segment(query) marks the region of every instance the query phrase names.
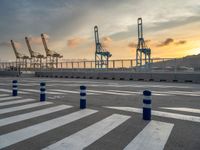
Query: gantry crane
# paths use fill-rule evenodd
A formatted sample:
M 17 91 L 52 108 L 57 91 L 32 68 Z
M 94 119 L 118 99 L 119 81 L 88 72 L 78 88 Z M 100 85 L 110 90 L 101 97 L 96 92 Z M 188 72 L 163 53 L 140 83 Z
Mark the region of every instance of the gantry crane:
M 95 68 L 108 68 L 109 58 L 112 56 L 110 52 L 103 48 L 100 42 L 99 38 L 98 27 L 96 26 L 94 27 L 95 43 L 96 47 L 95 56 Z
M 149 67 L 151 59 L 151 49 L 147 47 L 147 44 L 146 46 L 145 41 L 143 37 L 143 31 L 142 18 L 138 18 L 137 22 L 138 24 L 138 43 L 136 51 L 136 66 L 140 66 L 141 67 L 143 65 L 147 66 L 148 67 Z M 143 55 L 144 53 L 144 57 L 143 59 Z M 143 62 L 144 59 L 144 64 Z
M 31 65 L 31 67 L 35 68 L 36 66 L 41 68 L 42 66 L 42 60 L 45 58 L 44 55 L 41 54 L 32 50 L 28 37 L 25 37 L 25 40 L 31 57 L 30 63 Z
M 63 56 L 56 52 L 51 50 L 48 48 L 44 34 L 42 32 L 41 36 L 44 47 L 46 54 L 46 62 L 47 66 L 46 64 L 47 67 L 52 67 L 53 69 L 55 63 L 56 67 L 57 69 L 58 67 L 58 59 L 63 57 Z
M 16 48 L 15 44 L 13 40 L 11 40 L 11 44 L 15 54 L 16 58 L 16 63 L 19 64 L 19 67 L 22 68 L 24 67 L 27 68 L 27 60 L 30 59 L 29 56 L 19 53 Z

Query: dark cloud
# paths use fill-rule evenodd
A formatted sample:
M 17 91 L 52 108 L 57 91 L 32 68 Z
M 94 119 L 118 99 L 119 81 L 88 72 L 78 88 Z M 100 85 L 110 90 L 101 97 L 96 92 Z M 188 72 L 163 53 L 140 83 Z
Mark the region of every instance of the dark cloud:
M 187 43 L 187 41 L 185 40 L 181 40 L 176 42 L 175 41 L 175 45 L 182 45 Z
M 170 38 L 167 38 L 167 39 L 156 46 L 161 47 L 169 45 L 174 42 L 174 39 Z

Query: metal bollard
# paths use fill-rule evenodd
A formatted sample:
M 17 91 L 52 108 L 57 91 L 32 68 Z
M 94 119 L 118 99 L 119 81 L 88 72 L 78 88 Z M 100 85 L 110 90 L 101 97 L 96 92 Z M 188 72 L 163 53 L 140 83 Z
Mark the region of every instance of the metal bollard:
M 82 85 L 81 87 L 80 85 L 80 109 L 82 109 L 86 108 L 86 86 Z
M 41 82 L 40 85 L 40 101 L 45 101 L 46 99 L 46 94 L 45 93 L 46 89 L 45 85 L 46 87 L 46 83 L 45 82 Z
M 143 102 L 143 120 L 151 120 L 151 91 L 146 90 L 144 91 L 143 92 L 144 97 Z
M 13 84 L 12 87 L 12 96 L 17 96 L 18 94 L 18 83 L 17 85 L 18 81 L 17 80 L 13 80 L 12 83 Z

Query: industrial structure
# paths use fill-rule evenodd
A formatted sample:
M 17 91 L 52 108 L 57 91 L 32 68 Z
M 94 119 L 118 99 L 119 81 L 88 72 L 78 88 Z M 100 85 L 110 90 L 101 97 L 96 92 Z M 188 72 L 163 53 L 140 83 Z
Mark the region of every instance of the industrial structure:
M 100 42 L 99 38 L 98 27 L 96 26 L 94 27 L 95 43 L 96 47 L 95 56 L 95 68 L 108 68 L 109 60 L 110 57 L 112 56 L 110 52 L 103 48 L 101 43 Z
M 146 46 L 145 41 L 143 37 L 143 29 L 142 18 L 138 18 L 137 22 L 138 24 L 138 43 L 136 51 L 136 66 L 139 66 L 140 67 L 144 65 L 147 69 L 148 68 L 150 67 L 151 57 L 151 49 L 147 47 L 147 44 Z M 143 56 L 144 54 L 144 58 Z M 144 63 L 143 61 L 144 59 Z
M 30 67 L 33 68 L 42 68 L 42 62 L 44 61 L 42 61 L 45 57 L 45 56 L 39 53 L 32 50 L 28 37 L 25 37 L 25 39 L 29 52 L 31 57 L 30 62 Z
M 16 61 L 17 67 L 22 68 L 20 67 L 24 68 L 22 67 L 27 68 L 27 60 L 31 59 L 29 58 L 30 57 L 24 54 L 19 53 L 16 48 L 15 44 L 13 40 L 11 40 L 11 44 L 14 51 L 16 57 Z
M 46 38 L 45 40 L 45 36 L 42 32 L 41 36 L 44 47 L 46 54 L 46 67 L 49 68 L 54 68 L 54 67 L 58 68 L 58 62 L 59 58 L 60 58 L 64 57 L 60 54 L 56 52 L 49 49 L 47 45 Z

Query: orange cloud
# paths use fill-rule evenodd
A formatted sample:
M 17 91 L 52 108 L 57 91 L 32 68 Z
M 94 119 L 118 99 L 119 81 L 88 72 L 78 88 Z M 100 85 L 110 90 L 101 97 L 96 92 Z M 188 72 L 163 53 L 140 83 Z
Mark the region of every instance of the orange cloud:
M 128 47 L 132 48 L 136 48 L 137 46 L 138 45 L 134 42 L 130 42 L 128 45 Z
M 103 37 L 102 40 L 102 46 L 105 47 L 109 47 L 112 43 L 113 40 L 109 37 Z
M 167 38 L 167 39 L 156 46 L 161 47 L 169 45 L 174 42 L 174 39 L 170 38 Z
M 18 42 L 14 42 L 16 49 L 18 49 L 22 48 L 22 45 Z
M 85 41 L 85 39 L 78 37 L 74 37 L 76 38 L 69 39 L 67 42 L 68 47 L 73 48 L 77 47 L 78 46 L 84 41 Z

